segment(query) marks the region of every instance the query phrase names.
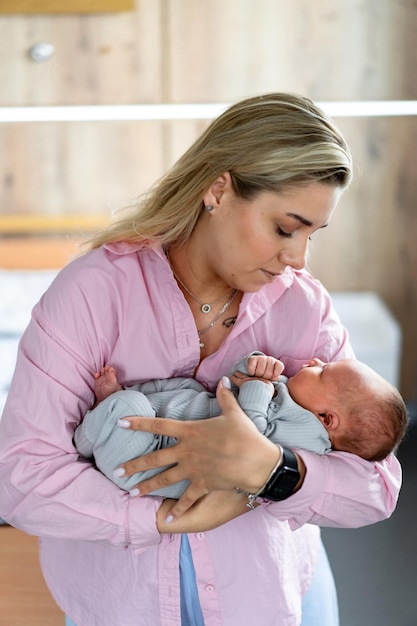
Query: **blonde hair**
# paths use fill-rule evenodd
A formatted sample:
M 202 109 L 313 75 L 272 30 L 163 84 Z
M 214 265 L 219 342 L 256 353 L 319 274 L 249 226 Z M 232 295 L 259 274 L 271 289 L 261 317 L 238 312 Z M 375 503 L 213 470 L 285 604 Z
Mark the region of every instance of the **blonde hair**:
M 345 188 L 351 180 L 352 164 L 349 148 L 330 118 L 310 100 L 298 95 L 283 93 L 271 93 L 242 100 L 229 108 L 215 120 L 174 165 L 169 172 L 155 184 L 141 201 L 129 207 L 129 213 L 112 224 L 90 240 L 89 245 L 94 248 L 106 243 L 121 241 L 156 243 L 181 245 L 187 240 L 194 228 L 203 207 L 203 196 L 213 182 L 226 171 L 230 173 L 234 190 L 240 198 L 249 200 L 262 191 L 280 192 L 286 188 L 316 181 Z

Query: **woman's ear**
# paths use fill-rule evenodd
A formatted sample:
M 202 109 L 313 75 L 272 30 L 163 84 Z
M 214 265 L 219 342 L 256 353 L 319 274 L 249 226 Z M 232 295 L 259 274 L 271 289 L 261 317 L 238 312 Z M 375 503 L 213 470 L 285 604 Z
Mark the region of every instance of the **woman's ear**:
M 213 206 L 212 214 L 220 204 L 222 198 L 225 192 L 232 188 L 232 182 L 230 173 L 227 170 L 226 172 L 217 177 L 215 181 L 211 185 L 204 195 L 203 200 L 205 206 Z

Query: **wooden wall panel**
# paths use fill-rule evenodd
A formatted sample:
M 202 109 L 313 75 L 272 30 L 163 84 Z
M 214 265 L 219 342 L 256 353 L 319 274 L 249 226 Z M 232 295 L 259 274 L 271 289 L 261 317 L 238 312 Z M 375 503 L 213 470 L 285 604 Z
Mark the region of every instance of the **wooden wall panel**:
M 155 175 L 163 172 L 165 162 L 162 126 L 160 122 L 97 122 L 89 123 L 70 123 L 0 124 L 0 144 L 7 146 L 7 159 L 0 159 L 0 180 L 4 182 L 0 187 L 0 212 L 63 214 L 72 213 L 106 213 L 129 201 L 147 189 L 154 181 Z
M 231 102 L 256 93 L 283 89 L 303 93 L 318 101 L 339 100 L 417 99 L 417 83 L 415 79 L 417 16 L 414 0 L 393 1 L 343 0 L 256 0 L 136 0 L 134 12 L 104 15 L 0 16 L 0 105 Z M 402 391 L 409 398 L 415 397 L 417 382 L 417 314 L 416 204 L 417 118 L 356 118 L 336 120 L 351 144 L 358 172 L 355 183 L 343 199 L 329 231 L 319 235 L 313 243 L 311 266 L 330 290 L 374 290 L 386 301 L 401 323 L 404 336 Z M 178 122 L 120 122 L 0 125 L 0 144 L 7 147 L 0 162 L 0 212 L 63 214 L 104 213 L 144 191 L 188 146 L 208 122 L 191 120 Z M 50 41 L 56 48 L 51 60 L 37 65 L 28 58 L 28 49 L 39 41 Z
M 380 99 L 399 96 L 405 62 L 403 29 L 413 8 L 412 0 L 397 4 L 387 0 L 372 3 L 356 0 L 346 3 L 341 0 L 301 0 L 295 4 L 283 0 L 188 0 L 137 0 L 135 11 L 100 15 L 32 15 L 0 17 L 0 75 L 1 84 L 0 105 L 119 103 L 150 102 L 200 102 L 231 101 L 259 91 L 282 90 L 300 91 L 316 99 Z M 30 47 L 43 40 L 55 45 L 55 53 L 49 61 L 37 64 L 28 57 Z
M 0 16 L 0 106 L 29 105 L 98 104 L 120 104 L 138 102 L 157 102 L 161 96 L 161 57 L 163 46 L 160 39 L 161 27 L 160 4 L 158 0 L 139 1 L 134 12 L 97 15 L 22 15 Z M 48 42 L 56 48 L 53 56 L 47 61 L 36 63 L 29 56 L 30 47 L 40 42 Z
M 0 0 L 0 13 L 17 14 L 15 13 L 34 14 L 64 13 L 68 14 L 79 13 L 88 13 L 112 11 L 123 11 L 132 10 L 133 6 L 133 0 Z
M 166 17 L 165 21 L 166 39 L 170 44 L 167 58 L 169 85 L 164 88 L 174 102 L 227 101 L 264 91 L 283 90 L 301 92 L 320 100 L 381 99 L 400 96 L 397 89 L 404 60 L 402 56 L 402 23 L 406 16 L 407 3 L 393 3 L 389 0 L 381 0 L 377 3 L 355 0 L 348 3 L 338 0 L 324 0 L 289 2 L 285 0 L 215 0 L 195 2 L 191 0 L 177 0 L 165 3 Z M 409 11 L 413 10 L 412 1 L 408 0 Z

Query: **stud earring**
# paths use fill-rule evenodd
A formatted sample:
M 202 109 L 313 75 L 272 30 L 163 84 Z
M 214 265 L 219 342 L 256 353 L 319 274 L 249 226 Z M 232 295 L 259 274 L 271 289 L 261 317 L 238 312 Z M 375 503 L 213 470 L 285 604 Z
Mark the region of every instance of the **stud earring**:
M 211 212 L 212 212 L 214 207 L 211 205 L 207 205 L 209 206 L 204 206 L 204 208 L 206 211 L 210 213 Z

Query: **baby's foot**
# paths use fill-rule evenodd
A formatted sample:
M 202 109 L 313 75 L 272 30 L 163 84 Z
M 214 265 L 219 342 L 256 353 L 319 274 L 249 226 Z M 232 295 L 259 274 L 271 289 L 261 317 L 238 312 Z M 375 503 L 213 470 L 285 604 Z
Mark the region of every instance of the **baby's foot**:
M 116 370 L 111 366 L 104 366 L 100 371 L 95 374 L 95 378 L 96 378 L 94 387 L 96 396 L 97 402 L 100 402 L 116 391 L 123 390 L 117 379 Z

